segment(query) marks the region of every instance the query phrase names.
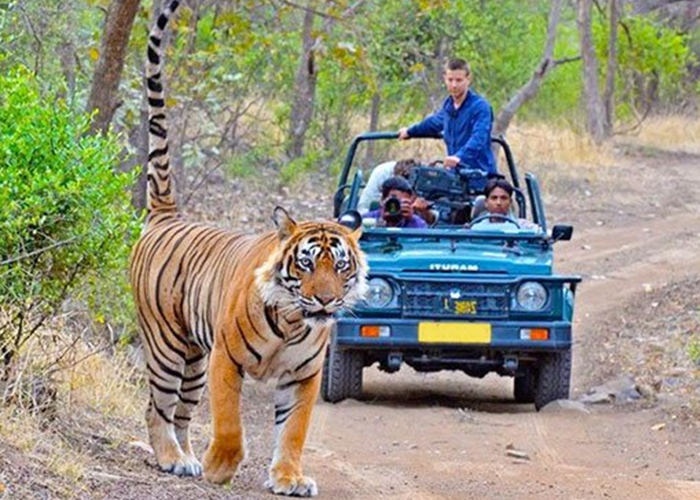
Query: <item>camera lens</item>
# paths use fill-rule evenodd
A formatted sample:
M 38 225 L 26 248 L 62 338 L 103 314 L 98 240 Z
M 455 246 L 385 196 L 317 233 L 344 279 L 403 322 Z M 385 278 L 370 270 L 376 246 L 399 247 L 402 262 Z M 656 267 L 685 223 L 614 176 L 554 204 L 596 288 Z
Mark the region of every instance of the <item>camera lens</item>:
M 401 216 L 401 204 L 400 200 L 396 197 L 392 196 L 386 200 L 384 207 L 384 212 L 389 216 Z

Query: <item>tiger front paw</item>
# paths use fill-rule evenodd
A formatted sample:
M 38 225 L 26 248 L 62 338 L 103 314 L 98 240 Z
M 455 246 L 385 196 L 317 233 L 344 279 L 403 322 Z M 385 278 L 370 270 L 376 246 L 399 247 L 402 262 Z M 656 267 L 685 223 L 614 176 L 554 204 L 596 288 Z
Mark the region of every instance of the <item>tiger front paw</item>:
M 318 488 L 314 479 L 300 474 L 276 474 L 271 471 L 269 479 L 265 482 L 265 487 L 269 489 L 272 493 L 280 495 L 303 497 L 314 497 L 318 495 Z
M 219 484 L 230 481 L 236 472 L 238 467 L 244 456 L 244 452 L 242 448 L 235 448 L 219 446 L 212 442 L 203 459 L 204 476 L 207 481 Z

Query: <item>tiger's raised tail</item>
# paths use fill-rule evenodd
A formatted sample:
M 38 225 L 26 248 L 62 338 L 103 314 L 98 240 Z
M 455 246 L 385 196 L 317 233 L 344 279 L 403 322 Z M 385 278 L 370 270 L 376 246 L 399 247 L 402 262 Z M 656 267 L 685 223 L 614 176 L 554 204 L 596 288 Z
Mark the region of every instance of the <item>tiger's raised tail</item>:
M 149 145 L 147 179 L 147 206 L 149 213 L 149 222 L 163 217 L 170 218 L 176 214 L 176 202 L 170 167 L 170 159 L 168 149 L 168 126 L 165 111 L 165 97 L 162 79 L 163 63 L 163 52 L 162 48 L 164 31 L 170 19 L 180 4 L 180 0 L 172 0 L 159 16 L 149 35 L 148 44 L 146 76 L 147 80 L 147 93 L 149 109 Z

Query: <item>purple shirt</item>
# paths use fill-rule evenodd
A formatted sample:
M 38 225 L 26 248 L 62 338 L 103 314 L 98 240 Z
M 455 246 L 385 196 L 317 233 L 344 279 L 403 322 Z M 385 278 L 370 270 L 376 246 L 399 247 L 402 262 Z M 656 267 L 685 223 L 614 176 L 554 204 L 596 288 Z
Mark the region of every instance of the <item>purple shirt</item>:
M 390 227 L 413 228 L 427 228 L 428 224 L 420 217 L 414 214 L 410 219 L 402 218 L 396 226 L 392 226 Z M 373 218 L 379 220 L 383 220 L 382 213 L 382 209 L 380 208 L 363 214 L 362 218 Z

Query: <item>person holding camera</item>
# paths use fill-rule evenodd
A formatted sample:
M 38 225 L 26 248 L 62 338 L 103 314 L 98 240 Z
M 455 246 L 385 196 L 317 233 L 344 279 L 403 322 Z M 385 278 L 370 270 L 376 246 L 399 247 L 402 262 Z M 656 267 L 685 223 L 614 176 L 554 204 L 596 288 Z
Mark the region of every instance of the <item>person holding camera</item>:
M 381 188 L 383 183 L 389 178 L 393 176 L 399 176 L 408 179 L 413 169 L 417 167 L 418 163 L 412 158 L 395 161 L 390 161 L 377 165 L 372 171 L 365 187 L 360 196 L 358 203 L 358 210 L 362 213 L 370 210 L 373 203 L 376 208 L 376 202 L 381 199 Z
M 400 176 L 393 176 L 382 183 L 382 196 L 380 208 L 363 214 L 363 219 L 376 219 L 376 226 L 410 228 L 427 228 L 428 224 L 419 216 L 414 213 L 414 203 L 416 196 L 411 186 L 407 180 Z
M 420 122 L 409 127 L 400 128 L 398 137 L 401 141 L 411 138 L 443 136 L 448 152 L 442 163 L 448 168 L 456 168 L 460 165 L 466 165 L 465 170 L 478 169 L 487 174 L 497 174 L 495 158 L 491 149 L 491 134 L 493 119 L 493 112 L 488 101 L 474 92 L 470 88 L 472 76 L 469 65 L 464 59 L 450 59 L 445 66 L 443 77 L 449 95 L 443 102 L 440 109 Z
M 408 180 L 415 169 L 420 166 L 413 158 L 399 160 L 383 163 L 379 165 L 372 171 L 365 187 L 360 196 L 357 208 L 360 213 L 368 212 L 382 197 L 382 186 L 385 181 L 391 177 L 396 176 L 402 177 Z M 418 214 L 421 218 L 429 224 L 434 223 L 438 215 L 434 210 L 431 210 L 431 205 L 428 201 L 421 197 L 415 196 L 413 204 L 414 212 Z

